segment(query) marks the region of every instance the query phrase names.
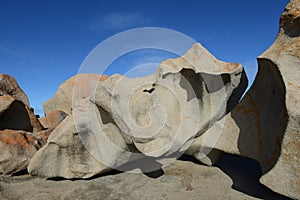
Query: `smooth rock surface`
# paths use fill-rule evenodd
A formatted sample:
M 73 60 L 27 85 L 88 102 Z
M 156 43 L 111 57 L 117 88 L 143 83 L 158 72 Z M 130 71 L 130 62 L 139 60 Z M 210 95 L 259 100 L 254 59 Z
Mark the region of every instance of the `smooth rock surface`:
M 49 100 L 43 104 L 44 111 L 46 116 L 51 112 L 56 110 L 60 110 L 66 112 L 64 113 L 70 114 L 71 112 L 72 104 L 72 100 L 74 91 L 74 87 L 76 89 L 76 93 L 80 93 L 81 97 L 86 97 L 90 95 L 90 81 L 92 80 L 103 81 L 105 80 L 109 77 L 104 75 L 90 74 L 77 74 L 66 81 L 60 85 L 58 90 L 54 96 Z
M 0 74 L 0 96 L 4 96 L 9 95 L 14 97 L 18 100 L 22 102 L 27 106 L 30 107 L 29 101 L 27 96 L 24 92 L 19 86 L 16 80 L 12 77 L 6 74 Z
M 300 199 L 300 135 L 300 71 L 300 0 L 291 0 L 287 6 L 281 18 L 281 28 L 278 37 L 274 43 L 265 53 L 260 56 L 259 60 L 266 60 L 273 63 L 278 69 L 283 79 L 285 90 L 285 95 L 284 93 L 286 111 L 285 116 L 281 117 L 282 121 L 278 122 L 283 126 L 286 125 L 285 130 L 279 129 L 277 130 L 276 139 L 276 148 L 272 153 L 273 158 L 278 155 L 278 159 L 273 168 L 261 177 L 261 182 L 276 191 L 289 196 L 293 198 Z M 263 61 L 260 65 L 264 66 Z
M 232 180 L 218 168 L 203 166 L 184 161 L 176 161 L 170 166 L 164 169 L 164 175 L 157 178 L 151 178 L 143 174 L 133 174 L 123 173 L 105 176 L 90 180 L 78 180 L 74 181 L 62 180 L 56 181 L 52 180 L 48 180 L 32 177 L 27 175 L 19 177 L 8 177 L 0 176 L 0 187 L 1 189 L 0 198 L 4 200 L 9 199 L 20 199 L 25 200 L 30 199 L 45 199 L 49 200 L 72 199 L 109 200 L 138 200 L 142 199 L 171 200 L 183 199 L 196 200 L 212 200 L 219 199 L 242 200 L 259 199 L 235 190 L 231 189 Z
M 218 60 L 199 44 L 195 44 L 185 55 L 176 59 L 172 59 L 162 62 L 155 75 L 132 79 L 119 75 L 107 76 L 105 81 L 98 81 L 99 75 L 79 75 L 70 79 L 62 84 L 56 95 L 44 105 L 57 105 L 64 111 L 72 108 L 72 112 L 68 111 L 70 117 L 62 122 L 51 134 L 46 145 L 35 155 L 29 165 L 28 170 L 31 174 L 48 177 L 81 178 L 87 178 L 102 173 L 110 168 L 117 168 L 131 161 L 138 160 L 142 163 L 145 156 L 161 157 L 169 156 L 173 159 L 161 158 L 160 163 L 173 161 L 174 153 L 181 152 L 177 156 L 181 155 L 189 146 L 192 142 L 194 137 L 198 137 L 206 131 L 212 123 L 223 117 L 237 102 L 247 85 L 247 79 L 241 65 L 234 63 L 226 63 Z M 148 166 L 143 166 L 150 171 L 155 170 Z M 62 109 L 65 105 L 68 109 Z M 46 117 L 52 114 L 48 113 Z
M 167 156 L 179 151 L 184 152 L 190 145 L 194 137 L 198 137 L 202 134 L 215 122 L 220 119 L 237 104 L 239 99 L 243 93 L 247 86 L 247 80 L 242 65 L 235 63 L 226 63 L 218 60 L 214 57 L 203 47 L 199 43 L 194 45 L 186 54 L 179 58 L 166 60 L 161 63 L 156 73 L 146 77 L 131 79 L 117 75 L 108 78 L 105 82 L 97 83 L 96 87 L 95 94 L 91 96 L 91 101 L 106 111 L 122 131 L 129 144 L 133 143 L 139 151 L 148 156 L 158 157 L 163 155 Z
M 37 175 L 45 177 L 51 177 L 78 178 L 89 178 L 93 176 L 104 172 L 110 169 L 104 165 L 97 160 L 88 152 L 86 148 L 83 144 L 77 131 L 74 124 L 73 117 L 69 115 L 50 135 L 48 139 L 47 144 L 40 149 L 33 157 L 30 162 L 28 169 L 29 173 L 33 175 Z

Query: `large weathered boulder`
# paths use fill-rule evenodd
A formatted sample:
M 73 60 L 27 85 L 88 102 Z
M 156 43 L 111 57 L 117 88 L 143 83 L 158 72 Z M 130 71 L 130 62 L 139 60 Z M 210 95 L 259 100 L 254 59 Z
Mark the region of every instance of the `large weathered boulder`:
M 195 44 L 184 56 L 161 63 L 156 73 L 146 77 L 132 79 L 119 75 L 115 75 L 103 81 L 93 80 L 92 75 L 80 76 L 70 84 L 73 78 L 63 84 L 57 94 L 63 94 L 61 101 L 56 96 L 50 101 L 60 102 L 64 101 L 69 110 L 69 115 L 51 134 L 46 145 L 34 155 L 28 168 L 30 174 L 50 177 L 81 178 L 88 178 L 112 168 L 117 168 L 131 161 L 142 159 L 146 156 L 152 156 L 156 157 L 167 156 L 173 157 L 176 152 L 184 152 L 192 142 L 194 137 L 198 137 L 206 131 L 210 125 L 224 116 L 238 101 L 247 85 L 247 79 L 241 65 L 234 63 L 226 63 L 218 60 L 199 44 Z M 163 164 L 165 159 L 160 160 Z M 63 96 L 67 94 L 67 98 Z
M 43 130 L 43 128 L 36 116 L 30 108 L 29 108 L 20 101 L 11 96 L 1 96 L 0 99 L 0 130 L 9 129 L 18 130 L 22 130 L 34 133 L 36 133 L 42 130 Z
M 49 129 L 47 128 L 53 129 L 57 127 L 67 116 L 67 115 L 64 111 L 56 110 L 51 112 L 43 118 L 40 118 L 38 119 L 42 126 L 46 129 Z
M 4 74 L 0 74 L 0 96 L 9 95 L 14 97 L 18 100 L 22 102 L 27 106 L 30 107 L 29 101 L 27 96 L 24 92 L 19 86 L 16 80 L 12 77 L 8 75 Z
M 76 178 L 88 178 L 100 173 L 106 172 L 109 168 L 101 163 L 96 159 L 90 153 L 84 145 L 76 128 L 74 124 L 73 116 L 68 116 L 51 134 L 46 145 L 41 148 L 33 157 L 30 162 L 28 169 L 29 173 L 33 175 L 37 175 L 45 177 L 53 177 Z
M 279 35 L 275 42 L 259 59 L 261 66 L 271 65 L 277 67 L 282 77 L 284 90 L 283 98 L 285 99 L 286 112 L 281 112 L 283 116 L 278 119 L 282 120 L 277 122 L 281 124 L 280 129 L 277 129 L 276 139 L 276 147 L 271 155 L 276 158 L 279 156 L 273 168 L 269 171 L 261 178 L 261 182 L 274 190 L 292 197 L 300 199 L 300 168 L 298 167 L 300 164 L 300 103 L 300 50 L 300 0 L 291 0 L 281 18 L 281 27 Z M 274 127 L 274 121 L 272 121 L 273 125 Z
M 261 182 L 275 191 L 300 200 L 300 147 L 299 143 L 300 139 L 300 78 L 300 0 L 292 0 L 287 6 L 281 18 L 279 34 L 273 45 L 257 59 L 259 67 L 257 76 L 252 86 L 240 103 L 223 119 L 216 124 L 193 144 L 191 148 L 204 146 L 247 157 L 257 160 L 260 164 L 264 174 L 260 180 Z M 212 144 L 208 141 L 214 141 Z
M 96 82 L 95 91 L 90 100 L 107 112 L 122 131 L 127 143 L 132 144 L 141 152 L 146 155 L 155 157 L 168 156 L 178 152 L 184 152 L 192 142 L 194 137 L 198 137 L 204 133 L 213 123 L 220 119 L 237 104 L 247 86 L 247 79 L 244 71 L 241 65 L 236 63 L 226 63 L 218 60 L 199 44 L 195 44 L 186 54 L 179 58 L 167 60 L 161 63 L 156 73 L 146 77 L 131 79 L 119 75 L 115 75 L 109 78 L 104 82 Z
M 70 114 L 71 112 L 72 104 L 73 92 L 74 88 L 77 90 L 79 90 L 80 94 L 86 97 L 89 96 L 90 90 L 90 86 L 89 84 L 91 80 L 103 81 L 107 79 L 109 77 L 104 75 L 90 74 L 77 74 L 66 81 L 62 84 L 60 86 L 56 94 L 49 100 L 43 104 L 45 115 L 47 115 L 53 111 L 58 110 L 64 111 L 65 113 Z M 76 85 L 76 87 L 73 86 Z
M 37 118 L 31 110 L 22 102 L 18 100 L 17 100 L 12 96 L 6 95 L 8 96 L 0 96 L 0 130 L 8 129 L 19 130 L 23 130 L 29 132 L 35 132 L 35 133 L 40 131 L 43 129 Z
M 0 173 L 7 174 L 13 174 L 21 171 L 26 169 L 32 156 L 34 155 L 41 146 L 37 138 L 35 138 L 32 134 L 25 131 L 17 130 L 1 130 L 0 133 Z

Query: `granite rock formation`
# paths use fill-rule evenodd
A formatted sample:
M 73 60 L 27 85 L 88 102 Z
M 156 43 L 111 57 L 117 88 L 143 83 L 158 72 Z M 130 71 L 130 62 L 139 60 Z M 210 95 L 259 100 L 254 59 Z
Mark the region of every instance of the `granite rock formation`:
M 200 136 L 214 123 L 220 119 L 237 104 L 247 85 L 247 80 L 242 65 L 235 63 L 226 63 L 218 60 L 199 44 L 195 44 L 186 54 L 179 58 L 167 60 L 161 63 L 155 74 L 144 77 L 131 79 L 120 75 L 107 76 L 105 81 L 98 81 L 98 75 L 78 75 L 76 82 L 74 77 L 62 84 L 55 96 L 44 105 L 58 105 L 53 107 L 66 111 L 70 115 L 53 132 L 49 138 L 47 144 L 35 154 L 30 163 L 28 170 L 31 174 L 48 177 L 81 178 L 88 178 L 113 168 L 117 168 L 129 162 L 141 159 L 147 156 L 154 157 L 163 165 L 166 157 L 170 157 L 179 152 L 178 157 L 187 149 L 194 139 Z
M 27 96 L 19 86 L 14 78 L 10 76 L 1 74 L 0 77 L 0 90 L 1 94 L 0 99 L 0 166 L 0 173 L 7 174 L 14 174 L 26 169 L 32 157 L 41 146 L 45 143 L 47 139 L 45 134 L 39 136 L 43 128 L 33 111 L 29 106 L 29 102 Z
M 195 151 L 197 146 L 204 146 L 254 159 L 258 161 L 262 167 L 263 175 L 260 180 L 261 182 L 275 191 L 300 200 L 300 163 L 300 117 L 299 113 L 300 91 L 300 18 L 300 0 L 292 0 L 287 6 L 280 20 L 280 29 L 276 40 L 271 47 L 258 58 L 258 74 L 252 86 L 238 105 L 224 118 L 216 124 L 193 144 L 191 148 Z M 211 145 L 209 142 L 204 141 L 217 140 L 216 144 Z
M 267 190 L 268 196 L 259 195 L 255 192 L 255 197 L 270 199 L 300 199 L 300 170 L 299 166 L 300 150 L 300 78 L 300 0 L 291 0 L 281 17 L 279 33 L 273 45 L 257 59 L 259 67 L 257 76 L 249 91 L 240 99 L 247 86 L 247 78 L 242 66 L 236 63 L 227 63 L 218 60 L 199 44 L 195 44 L 187 53 L 178 58 L 166 60 L 160 64 L 155 74 L 133 79 L 116 74 L 110 77 L 96 74 L 82 74 L 74 76 L 61 85 L 53 98 L 44 103 L 46 117 L 38 119 L 29 105 L 28 98 L 13 78 L 6 75 L 0 75 L 0 173 L 9 175 L 18 173 L 27 168 L 30 178 L 37 182 L 44 182 L 39 178 L 33 178 L 31 175 L 49 178 L 82 179 L 96 178 L 82 183 L 82 180 L 64 187 L 70 190 L 72 186 L 89 190 L 88 194 L 79 192 L 75 189 L 62 195 L 65 199 L 95 197 L 93 191 L 100 191 L 103 198 L 118 198 L 124 193 L 118 193 L 119 189 L 133 191 L 123 199 L 138 199 L 142 197 L 154 199 L 170 193 L 170 199 L 179 194 L 181 200 L 189 192 L 195 191 L 204 198 L 207 196 L 200 191 L 209 191 L 207 198 L 256 199 L 229 189 L 230 184 L 236 190 L 240 180 L 233 179 L 233 183 L 222 173 L 214 167 L 208 168 L 204 166 L 174 160 L 184 153 L 193 156 L 195 162 L 200 161 L 207 165 L 215 165 L 222 169 L 219 158 L 229 154 L 247 158 L 261 167 L 262 173 L 254 176 L 254 183 Z M 114 169 L 126 171 L 144 172 L 144 174 L 130 175 L 120 174 L 109 177 L 94 177 Z M 15 185 L 6 186 L 0 182 L 0 197 L 5 199 Z M 161 168 L 166 172 L 157 179 L 146 179 L 145 175 L 152 176 L 149 172 L 157 173 Z M 15 196 L 29 195 L 26 189 L 19 189 Z M 51 198 L 59 198 L 57 193 L 51 191 Z M 242 183 L 245 193 L 250 190 Z M 160 191 L 160 195 L 152 195 L 154 191 Z M 7 180 L 3 175 L 0 180 Z M 135 186 L 143 190 L 136 190 Z M 96 185 L 102 181 L 101 186 Z M 204 184 L 209 185 L 203 189 Z

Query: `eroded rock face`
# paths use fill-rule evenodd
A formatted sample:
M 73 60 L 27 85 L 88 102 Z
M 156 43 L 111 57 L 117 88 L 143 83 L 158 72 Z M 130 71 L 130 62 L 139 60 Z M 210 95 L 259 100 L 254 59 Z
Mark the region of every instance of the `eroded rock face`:
M 297 0 L 292 0 L 286 7 L 284 12 L 280 19 L 280 23 L 281 31 L 284 31 L 284 34 L 290 37 L 299 37 L 300 35 L 299 27 L 300 25 L 300 2 Z
M 300 91 L 300 40 L 299 35 L 300 25 L 299 21 L 300 17 L 300 0 L 292 0 L 286 8 L 281 18 L 280 28 L 278 36 L 273 45 L 264 53 L 258 58 L 259 70 L 256 78 L 252 86 L 243 99 L 221 122 L 217 123 L 207 132 L 195 142 L 194 146 L 200 145 L 205 146 L 204 137 L 208 140 L 212 139 L 217 139 L 217 143 L 214 148 L 227 152 L 241 155 L 257 160 L 260 164 L 264 174 L 260 180 L 264 184 L 273 190 L 282 194 L 298 199 L 300 198 L 300 161 L 300 148 L 299 144 L 300 138 L 300 117 L 299 113 Z M 221 132 L 220 137 L 212 138 L 219 132 Z M 220 125 L 222 122 L 226 123 L 224 127 Z
M 261 178 L 261 182 L 268 186 L 272 189 L 295 198 L 300 198 L 300 167 L 296 167 L 300 165 L 300 147 L 299 143 L 300 139 L 300 80 L 299 78 L 300 74 L 300 0 L 291 0 L 281 18 L 281 28 L 278 37 L 275 42 L 265 53 L 260 56 L 259 60 L 265 60 L 274 64 L 278 69 L 282 77 L 285 89 L 285 93 L 283 97 L 285 101 L 286 112 L 282 112 L 283 116 L 279 118 L 282 128 L 285 126 L 285 130 L 279 129 L 276 134 L 277 138 L 277 147 L 272 155 L 279 155 L 278 159 L 273 168 L 269 171 Z M 260 62 L 262 66 L 265 63 Z
M 14 97 L 8 95 L 6 96 L 0 96 L 0 130 L 8 129 L 17 130 L 23 130 L 29 132 L 38 132 L 42 130 L 42 127 L 37 118 L 31 110 L 25 105 L 20 101 L 15 99 Z
M 259 70 L 254 83 L 240 103 L 239 100 L 247 85 L 247 79 L 241 65 L 234 63 L 226 63 L 218 60 L 199 44 L 195 44 L 186 54 L 179 58 L 167 60 L 161 63 L 156 73 L 146 77 L 132 79 L 118 75 L 107 77 L 91 74 L 75 76 L 61 85 L 59 91 L 44 106 L 48 119 L 41 119 L 43 126 L 50 129 L 41 131 L 39 123 L 27 105 L 22 95 L 12 89 L 19 87 L 7 77 L 1 87 L 0 108 L 0 173 L 12 174 L 24 169 L 33 155 L 27 170 L 32 174 L 45 177 L 88 178 L 133 161 L 149 156 L 164 165 L 163 159 L 171 157 L 178 152 L 185 152 L 210 165 L 215 163 L 222 152 L 226 152 L 252 158 L 260 163 L 263 173 L 260 181 L 274 191 L 296 199 L 300 199 L 300 170 L 299 166 L 300 150 L 299 146 L 300 136 L 300 78 L 300 0 L 292 0 L 286 8 L 281 18 L 279 35 L 273 45 L 258 58 Z M 186 177 L 180 177 L 182 185 L 186 190 L 192 190 L 194 186 L 189 181 L 189 172 Z M 165 175 L 176 177 L 180 172 L 170 166 Z M 181 167 L 181 172 L 187 172 L 192 166 Z M 26 131 L 2 130 L 12 128 Z M 18 122 L 19 117 L 26 120 Z M 170 177 L 160 181 L 169 181 Z
M 0 150 L 1 154 L 0 159 L 0 173 L 7 174 L 13 174 L 21 171 L 26 169 L 32 156 L 34 155 L 41 146 L 37 138 L 35 138 L 32 134 L 25 131 L 17 130 L 0 130 Z
M 74 85 L 76 84 L 76 90 L 80 90 L 77 92 L 86 97 L 89 96 L 90 88 L 89 84 L 91 80 L 103 81 L 107 79 L 109 77 L 104 75 L 90 74 L 79 74 L 77 75 L 72 77 L 66 81 L 61 85 L 60 86 L 56 94 L 49 100 L 43 104 L 45 115 L 47 115 L 53 111 L 58 110 L 60 110 L 68 114 L 70 114 L 71 113 L 73 93 Z M 79 83 L 80 81 L 80 85 L 75 83 Z
M 53 129 L 57 127 L 67 116 L 67 115 L 64 111 L 57 110 L 50 112 L 48 115 L 43 118 L 40 118 L 38 119 L 42 126 L 47 129 Z
M 29 101 L 27 96 L 24 92 L 19 86 L 15 79 L 8 75 L 4 74 L 0 74 L 0 130 L 8 129 L 17 130 L 22 130 L 35 133 L 41 131 L 42 127 L 30 106 Z
M 44 129 L 37 117 L 34 112 L 33 109 L 29 108 L 27 106 L 25 107 L 29 117 L 30 123 L 32 127 L 32 131 L 29 132 L 36 133 L 37 133 L 43 130 L 44 130 Z
M 247 86 L 247 79 L 243 70 L 242 66 L 236 63 L 226 63 L 218 60 L 199 44 L 195 44 L 186 54 L 179 58 L 167 60 L 161 63 L 156 73 L 146 77 L 131 79 L 117 75 L 111 77 L 102 83 L 97 83 L 96 90 L 93 101 L 113 117 L 114 122 L 118 125 L 128 140 L 127 142 L 132 143 L 139 151 L 148 156 L 167 156 L 179 151 L 184 152 L 192 142 L 194 137 L 198 137 L 204 133 L 214 122 L 220 119 L 237 104 L 239 99 L 243 93 Z
M 26 169 L 31 158 L 42 145 L 42 142 L 45 142 L 46 138 L 45 137 L 35 137 L 43 128 L 31 108 L 29 108 L 29 103 L 27 97 L 19 87 L 15 79 L 7 75 L 0 75 L 0 90 L 1 94 L 0 99 L 0 174 L 13 174 Z
M 174 154 L 179 152 L 183 153 L 193 141 L 194 137 L 199 137 L 215 122 L 221 118 L 236 104 L 247 86 L 247 79 L 241 65 L 234 63 L 226 63 L 218 60 L 199 44 L 195 44 L 186 54 L 179 58 L 162 62 L 154 75 L 132 79 L 115 74 L 104 81 L 98 81 L 97 75 L 78 76 L 78 83 L 72 78 L 62 85 L 54 98 L 44 105 L 68 105 L 63 110 L 73 109 L 68 116 L 51 134 L 46 145 L 34 155 L 27 170 L 32 174 L 48 177 L 83 178 L 88 178 L 112 168 L 117 168 L 129 162 L 147 158 L 147 156 L 156 157 L 163 165 L 166 157 L 174 157 Z M 156 170 L 148 166 L 144 166 L 149 171 Z M 63 94 L 59 100 L 57 94 Z M 94 81 L 92 77 L 96 77 Z
M 8 129 L 31 131 L 32 127 L 30 123 L 30 119 L 24 104 L 11 96 L 1 96 L 0 99 L 0 106 L 1 104 L 0 111 L 0 128 L 1 130 Z
M 4 74 L 0 74 L 0 96 L 4 96 L 8 95 L 12 96 L 18 100 L 22 102 L 27 106 L 30 107 L 29 101 L 27 96 L 24 92 L 19 86 L 16 80 L 12 77 L 8 75 Z
M 41 148 L 34 156 L 31 160 L 28 169 L 29 173 L 33 175 L 37 175 L 45 177 L 54 177 L 77 178 L 88 178 L 98 174 L 102 173 L 108 170 L 109 168 L 101 163 L 97 160 L 88 152 L 86 148 L 83 144 L 77 131 L 74 125 L 74 122 L 72 116 L 68 116 L 51 134 L 46 145 Z

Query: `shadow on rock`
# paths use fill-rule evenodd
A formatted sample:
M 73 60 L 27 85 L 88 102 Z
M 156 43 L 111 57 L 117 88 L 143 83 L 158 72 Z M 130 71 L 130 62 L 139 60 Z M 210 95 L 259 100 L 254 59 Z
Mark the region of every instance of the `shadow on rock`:
M 258 162 L 254 160 L 229 154 L 224 154 L 220 159 L 215 166 L 219 168 L 230 177 L 233 181 L 232 188 L 238 191 L 245 193 L 254 197 L 269 200 L 291 200 L 291 198 L 285 196 L 277 193 L 273 191 L 269 188 L 259 182 L 259 180 L 262 175 L 262 171 L 260 166 Z

